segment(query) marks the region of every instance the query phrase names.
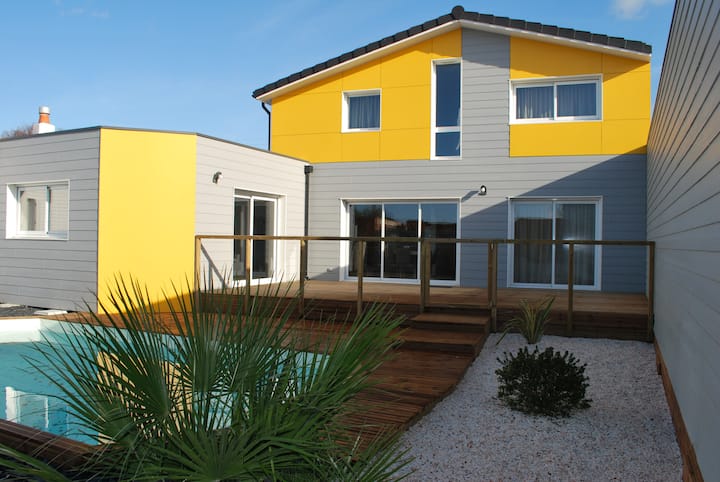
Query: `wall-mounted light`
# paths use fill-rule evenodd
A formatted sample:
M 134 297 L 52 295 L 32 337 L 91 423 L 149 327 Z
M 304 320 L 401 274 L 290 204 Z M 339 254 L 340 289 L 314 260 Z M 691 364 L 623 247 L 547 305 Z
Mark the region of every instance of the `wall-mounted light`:
M 485 185 L 481 185 L 478 191 L 478 195 L 481 196 L 485 196 L 487 193 L 487 188 Z
M 217 171 L 213 174 L 212 178 L 212 182 L 216 184 L 219 183 L 217 182 L 223 178 L 223 175 L 221 171 Z

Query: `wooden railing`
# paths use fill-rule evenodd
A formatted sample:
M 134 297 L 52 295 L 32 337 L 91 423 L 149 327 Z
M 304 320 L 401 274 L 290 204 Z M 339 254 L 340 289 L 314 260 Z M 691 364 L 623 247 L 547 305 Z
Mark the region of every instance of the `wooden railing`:
M 300 249 L 299 294 L 300 310 L 304 309 L 305 289 L 308 271 L 308 242 L 343 242 L 356 243 L 355 256 L 355 264 L 357 272 L 357 311 L 362 313 L 363 307 L 364 259 L 368 242 L 378 242 L 418 243 L 420 247 L 420 284 L 419 309 L 422 313 L 429 305 L 431 277 L 431 244 L 474 244 L 487 246 L 487 306 L 490 316 L 492 332 L 497 330 L 498 288 L 498 252 L 501 245 L 529 244 L 536 245 L 568 245 L 567 302 L 567 311 L 566 326 L 568 333 L 573 333 L 575 247 L 579 245 L 606 246 L 647 247 L 646 295 L 648 299 L 647 326 L 648 339 L 652 339 L 654 312 L 654 281 L 655 243 L 651 241 L 581 240 L 528 240 L 506 239 L 454 238 L 371 237 L 322 236 L 271 236 L 195 235 L 195 292 L 200 293 L 202 240 L 240 240 L 245 242 L 245 280 L 251 280 L 252 240 L 285 241 L 298 241 Z M 251 290 L 244 290 L 247 302 L 243 305 L 248 307 Z

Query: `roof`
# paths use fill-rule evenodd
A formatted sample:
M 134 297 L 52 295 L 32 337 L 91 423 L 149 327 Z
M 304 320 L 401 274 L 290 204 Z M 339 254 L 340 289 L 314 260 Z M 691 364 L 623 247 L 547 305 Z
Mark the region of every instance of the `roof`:
M 441 16 L 340 55 L 280 79 L 255 90 L 252 97 L 262 100 L 268 93 L 315 75 L 336 68 L 359 58 L 437 29 L 452 24 L 505 33 L 507 35 L 531 36 L 537 38 L 544 37 L 548 41 L 560 41 L 608 50 L 614 50 L 621 55 L 623 51 L 634 57 L 648 58 L 652 52 L 651 46 L 640 41 L 611 36 L 521 20 L 467 11 L 461 6 L 455 6 L 450 13 Z

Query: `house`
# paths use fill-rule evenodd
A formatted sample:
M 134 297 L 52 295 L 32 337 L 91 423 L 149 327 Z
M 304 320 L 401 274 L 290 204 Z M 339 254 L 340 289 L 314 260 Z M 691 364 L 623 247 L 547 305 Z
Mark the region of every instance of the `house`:
M 648 140 L 648 239 L 656 242 L 656 289 L 655 322 L 656 348 L 684 461 L 684 481 L 720 480 L 720 417 L 718 413 L 720 402 L 720 252 L 720 101 L 717 23 L 720 19 L 720 2 L 713 0 L 677 0 Z
M 650 46 L 636 41 L 471 12 L 455 6 L 452 12 L 323 62 L 257 89 L 252 95 L 271 108 L 271 151 L 307 160 L 314 165 L 309 184 L 309 234 L 316 236 L 373 236 L 569 240 L 646 240 L 646 143 L 650 120 Z M 636 247 L 603 247 L 586 245 L 576 249 L 574 277 L 578 289 L 626 292 L 645 292 L 646 254 Z M 568 246 L 504 245 L 499 254 L 499 286 L 552 288 L 567 286 Z M 434 285 L 486 286 L 487 280 L 487 248 L 483 245 L 433 245 L 431 266 Z M 417 243 L 380 242 L 368 243 L 363 269 L 366 280 L 418 283 L 420 269 Z M 310 245 L 309 274 L 312 279 L 353 280 L 357 274 L 353 244 L 319 243 Z
M 304 161 L 198 134 L 101 127 L 44 133 L 26 138 L 0 140 L 0 181 L 5 191 L 0 201 L 0 301 L 69 310 L 98 309 L 96 298 L 106 301 L 116 276 L 131 276 L 147 285 L 152 301 L 162 300 L 164 293 L 186 295 L 194 277 L 195 234 L 244 234 L 299 235 L 303 234 L 304 204 Z M 209 240 L 204 243 L 203 272 L 218 277 L 244 278 L 244 244 Z M 255 261 L 251 270 L 252 279 L 272 276 L 275 271 L 291 276 L 297 273 L 299 249 L 296 245 L 274 245 L 254 240 Z

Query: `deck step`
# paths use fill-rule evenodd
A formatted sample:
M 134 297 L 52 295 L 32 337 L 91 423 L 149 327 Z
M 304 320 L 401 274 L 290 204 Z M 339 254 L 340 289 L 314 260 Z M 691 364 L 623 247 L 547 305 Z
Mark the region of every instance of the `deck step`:
M 408 328 L 402 331 L 401 338 L 404 342 L 400 347 L 404 350 L 419 350 L 466 354 L 474 357 L 478 355 L 484 343 L 487 336 L 484 331 L 478 332 L 447 330 L 431 330 L 420 328 Z
M 489 316 L 483 314 L 469 313 L 433 312 L 426 312 L 408 319 L 409 326 L 420 329 L 438 329 L 446 331 L 477 332 L 487 333 L 489 328 Z

